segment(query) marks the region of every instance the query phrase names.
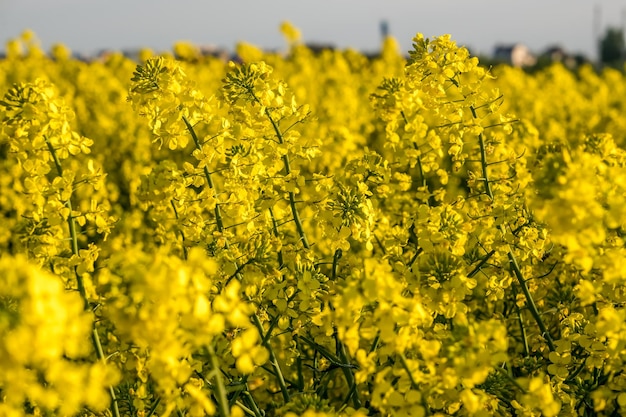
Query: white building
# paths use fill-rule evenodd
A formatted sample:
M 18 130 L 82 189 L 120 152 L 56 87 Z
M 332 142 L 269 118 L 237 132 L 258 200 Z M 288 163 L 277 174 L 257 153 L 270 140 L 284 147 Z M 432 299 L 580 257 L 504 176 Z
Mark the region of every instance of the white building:
M 518 43 L 513 45 L 500 45 L 495 47 L 494 54 L 494 58 L 506 62 L 515 67 L 526 67 L 535 65 L 537 61 L 536 57 L 531 52 L 527 46 Z

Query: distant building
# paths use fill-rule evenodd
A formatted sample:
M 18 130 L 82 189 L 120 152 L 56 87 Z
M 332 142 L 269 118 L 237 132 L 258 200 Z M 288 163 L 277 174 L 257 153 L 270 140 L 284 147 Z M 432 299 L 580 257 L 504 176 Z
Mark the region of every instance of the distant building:
M 388 22 L 386 20 L 382 20 L 380 23 L 380 32 L 381 38 L 383 41 L 390 35 L 389 26 Z
M 559 46 L 555 45 L 547 48 L 541 55 L 538 59 L 551 63 L 560 62 L 566 67 L 570 69 L 574 69 L 583 63 L 587 62 L 587 60 L 584 56 L 578 55 L 574 55 L 568 52 L 563 48 Z
M 494 54 L 494 59 L 505 62 L 515 67 L 529 67 L 535 65 L 537 61 L 536 57 L 531 52 L 527 46 L 517 43 L 519 44 L 507 45 L 499 45 L 495 47 Z
M 552 62 L 561 62 L 565 60 L 568 55 L 566 51 L 561 47 L 557 45 L 549 47 L 544 51 L 543 55 L 544 55 L 549 58 Z

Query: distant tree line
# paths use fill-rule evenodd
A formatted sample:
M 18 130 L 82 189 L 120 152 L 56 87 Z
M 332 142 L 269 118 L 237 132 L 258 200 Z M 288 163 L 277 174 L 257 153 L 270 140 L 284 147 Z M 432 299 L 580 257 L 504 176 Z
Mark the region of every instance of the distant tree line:
M 600 51 L 600 60 L 602 64 L 623 69 L 624 62 L 626 57 L 626 53 L 624 35 L 623 29 L 609 27 L 600 41 L 599 47 Z

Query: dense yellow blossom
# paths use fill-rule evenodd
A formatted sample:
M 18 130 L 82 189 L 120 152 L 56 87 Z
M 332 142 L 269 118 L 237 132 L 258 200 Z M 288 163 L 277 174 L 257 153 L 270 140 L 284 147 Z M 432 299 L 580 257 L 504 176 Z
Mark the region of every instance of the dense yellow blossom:
M 0 415 L 165 416 L 495 416 L 626 415 L 626 118 L 626 80 L 622 72 L 581 67 L 576 73 L 556 64 L 532 74 L 505 66 L 488 69 L 448 35 L 430 38 L 418 33 L 406 58 L 391 37 L 382 41 L 380 56 L 368 57 L 351 49 L 313 51 L 301 42 L 300 31 L 286 21 L 281 27 L 288 48 L 277 54 L 240 42 L 237 63 L 203 55 L 195 45 L 180 41 L 164 56 L 144 49 L 137 63 L 117 52 L 94 62 L 76 61 L 64 45 L 56 45 L 48 57 L 31 31 L 7 44 L 7 58 L 0 60 L 0 322 Z
M 0 365 L 2 371 L 0 375 L 0 414 L 5 415 L 24 415 L 27 403 L 34 413 L 55 413 L 59 415 L 73 415 L 87 407 L 96 410 L 103 410 L 110 404 L 106 387 L 118 380 L 117 372 L 113 367 L 98 363 L 91 363 L 89 359 L 91 350 L 89 340 L 91 329 L 91 314 L 83 311 L 83 304 L 79 294 L 66 291 L 60 279 L 30 263 L 22 256 L 13 257 L 3 256 L 0 260 Z

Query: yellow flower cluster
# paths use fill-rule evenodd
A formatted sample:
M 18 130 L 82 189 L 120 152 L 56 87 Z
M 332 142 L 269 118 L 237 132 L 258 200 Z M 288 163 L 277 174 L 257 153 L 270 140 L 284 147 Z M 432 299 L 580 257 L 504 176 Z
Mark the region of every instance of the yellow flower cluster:
M 110 402 L 105 389 L 109 384 L 116 383 L 119 379 L 114 369 L 90 361 L 90 334 L 92 317 L 83 310 L 83 304 L 80 295 L 66 291 L 61 280 L 48 272 L 42 271 L 23 256 L 3 256 L 0 260 L 0 366 L 2 370 L 0 374 L 0 415 L 7 416 L 39 415 L 52 412 L 62 415 L 74 415 L 87 407 L 96 410 L 104 410 Z
M 0 68 L 0 276 L 0 414 L 11 416 L 290 416 L 331 417 L 398 416 L 565 416 L 626 414 L 626 127 L 621 111 L 626 105 L 626 78 L 621 72 L 583 67 L 576 74 L 557 64 L 532 74 L 504 66 L 488 69 L 448 35 L 429 39 L 418 33 L 406 58 L 391 37 L 382 42 L 380 56 L 370 58 L 352 50 L 313 51 L 300 42 L 300 32 L 287 21 L 280 26 L 288 47 L 284 53 L 268 53 L 244 42 L 237 47 L 241 64 L 202 55 L 193 44 L 177 43 L 171 56 L 142 51 L 139 64 L 117 53 L 90 63 L 73 60 L 68 49 L 58 44 L 47 57 L 31 32 L 10 42 Z

